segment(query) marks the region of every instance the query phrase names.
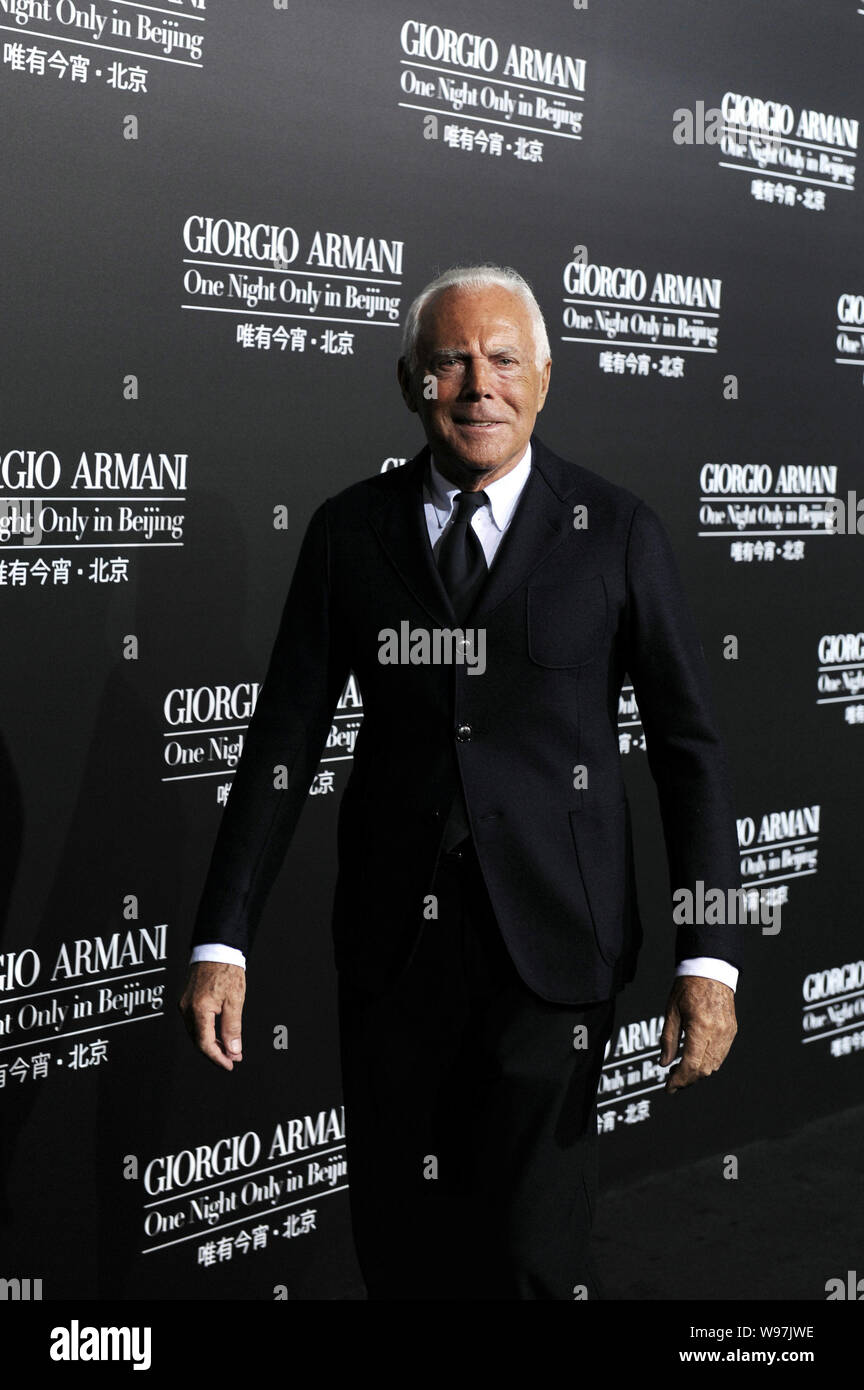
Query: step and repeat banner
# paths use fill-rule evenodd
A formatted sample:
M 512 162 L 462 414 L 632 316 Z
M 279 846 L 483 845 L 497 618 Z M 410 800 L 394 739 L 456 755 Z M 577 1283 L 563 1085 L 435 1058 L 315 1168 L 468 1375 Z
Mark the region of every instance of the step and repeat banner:
M 859 175 L 864 7 L 853 0 L 547 4 L 225 0 L 0 0 L 4 298 L 0 443 L 0 601 L 3 610 L 0 1057 L 2 1275 L 45 1299 L 362 1299 L 351 1239 L 331 941 L 336 816 L 364 715 L 362 689 L 349 679 L 249 962 L 244 1064 L 226 1075 L 193 1051 L 178 1013 L 195 910 L 306 524 L 319 502 L 357 480 L 402 465 L 424 442 L 395 381 L 401 326 L 409 300 L 441 269 L 482 260 L 515 266 L 533 284 L 547 320 L 553 361 L 550 396 L 537 430 L 546 445 L 640 494 L 667 525 L 695 611 L 734 774 L 743 881 L 759 910 L 738 992 L 740 1034 L 724 1070 L 672 1103 L 657 1059 L 674 949 L 662 833 L 638 705 L 626 684 L 619 705 L 620 748 L 633 814 L 645 942 L 638 979 L 622 993 L 598 1095 L 602 1174 L 609 1184 L 714 1155 L 721 1185 L 745 1144 L 857 1103 L 864 1083 L 861 818 L 864 759 L 864 481 L 860 445 L 864 383 L 864 266 Z M 423 777 L 422 727 L 402 752 Z

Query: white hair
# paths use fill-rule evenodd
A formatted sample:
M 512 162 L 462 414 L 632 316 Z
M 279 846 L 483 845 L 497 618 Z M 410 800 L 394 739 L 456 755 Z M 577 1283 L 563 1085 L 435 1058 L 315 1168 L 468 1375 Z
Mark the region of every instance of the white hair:
M 535 349 L 535 364 L 540 369 L 551 356 L 545 322 L 538 303 L 528 282 L 514 268 L 485 263 L 480 265 L 452 267 L 425 286 L 412 302 L 408 310 L 403 331 L 402 352 L 411 373 L 417 367 L 417 345 L 422 311 L 433 297 L 449 288 L 480 289 L 495 285 L 520 295 L 529 313 L 532 326 Z

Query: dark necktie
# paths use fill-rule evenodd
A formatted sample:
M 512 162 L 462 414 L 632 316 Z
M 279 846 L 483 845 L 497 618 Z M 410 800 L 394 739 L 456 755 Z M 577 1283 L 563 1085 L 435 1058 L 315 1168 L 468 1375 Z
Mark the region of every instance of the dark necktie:
M 470 611 L 488 573 L 484 550 L 471 523 L 475 513 L 480 507 L 489 504 L 483 489 L 472 493 L 458 492 L 455 501 L 455 514 L 449 528 L 439 543 L 436 556 L 442 579 L 461 624 Z M 471 835 L 461 782 L 459 782 L 444 830 L 443 849 L 448 851 Z
M 440 575 L 461 624 L 470 610 L 488 571 L 482 545 L 471 523 L 475 512 L 489 502 L 483 489 L 473 492 L 460 492 L 456 494 L 453 520 L 439 543 L 436 555 Z

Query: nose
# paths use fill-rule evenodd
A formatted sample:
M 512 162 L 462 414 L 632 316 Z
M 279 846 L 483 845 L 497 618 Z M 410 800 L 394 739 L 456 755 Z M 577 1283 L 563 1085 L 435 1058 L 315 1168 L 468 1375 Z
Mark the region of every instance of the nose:
M 472 355 L 466 364 L 461 396 L 472 398 L 492 394 L 493 370 L 488 360 L 483 355 Z

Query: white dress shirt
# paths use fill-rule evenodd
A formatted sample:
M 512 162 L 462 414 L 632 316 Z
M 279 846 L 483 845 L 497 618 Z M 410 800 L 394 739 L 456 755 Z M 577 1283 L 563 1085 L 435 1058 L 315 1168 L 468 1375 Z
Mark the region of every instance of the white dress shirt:
M 511 521 L 531 468 L 531 448 L 530 442 L 519 462 L 505 474 L 486 486 L 485 492 L 490 504 L 475 511 L 470 523 L 482 544 L 488 568 L 490 567 L 501 540 Z M 434 550 L 453 512 L 455 498 L 460 489 L 445 478 L 436 465 L 434 456 L 430 456 L 429 478 L 423 489 L 425 515 L 430 542 Z M 739 970 L 726 960 L 710 957 L 683 959 L 676 967 L 676 975 L 695 975 L 715 979 L 736 989 Z M 238 949 L 218 943 L 198 945 L 192 949 L 191 961 L 212 960 L 245 966 L 245 955 Z

